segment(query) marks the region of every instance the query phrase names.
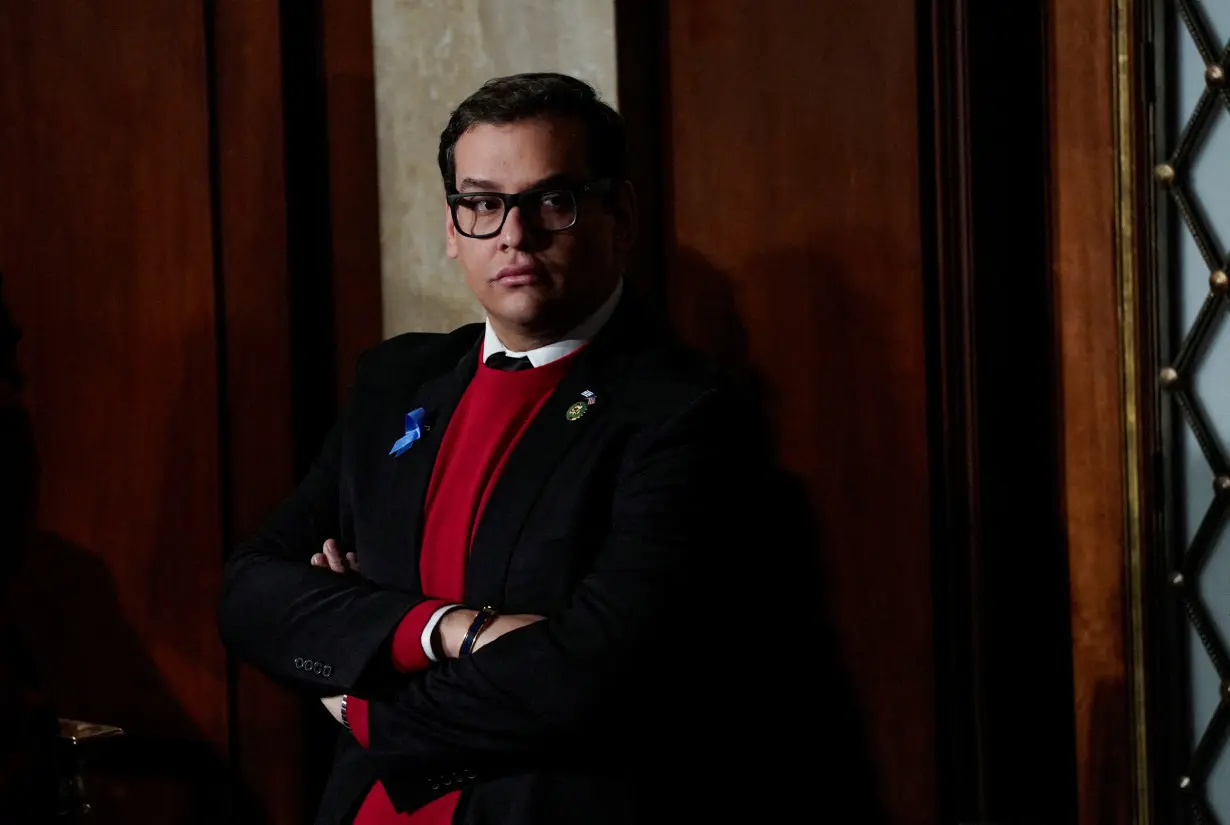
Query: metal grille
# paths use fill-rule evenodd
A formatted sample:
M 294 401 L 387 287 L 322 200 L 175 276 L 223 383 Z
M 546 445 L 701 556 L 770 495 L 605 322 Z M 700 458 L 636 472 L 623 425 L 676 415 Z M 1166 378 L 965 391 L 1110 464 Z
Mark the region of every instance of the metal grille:
M 1197 164 L 1208 154 L 1212 124 L 1230 114 L 1230 92 L 1226 82 L 1230 45 L 1218 43 L 1199 0 L 1172 0 L 1182 25 L 1177 37 L 1189 37 L 1205 66 L 1204 88 L 1178 134 L 1168 160 L 1154 168 L 1156 178 L 1165 189 L 1210 274 L 1209 291 L 1183 335 L 1171 365 L 1160 372 L 1160 384 L 1172 397 L 1213 476 L 1213 495 L 1184 551 L 1175 555 L 1177 568 L 1170 573 L 1170 583 L 1199 642 L 1195 655 L 1203 654 L 1220 684 L 1219 699 L 1208 721 L 1196 720 L 1195 745 L 1183 775 L 1175 778 L 1194 823 L 1222 822 L 1210 800 L 1210 783 L 1230 732 L 1230 648 L 1202 591 L 1211 557 L 1217 549 L 1230 513 L 1230 460 L 1225 442 L 1218 438 L 1206 405 L 1207 381 L 1200 381 L 1210 369 L 1208 354 L 1230 307 L 1227 250 L 1221 246 L 1219 234 L 1230 232 L 1230 226 L 1214 225 L 1199 196 L 1201 182 Z M 1191 673 L 1209 670 L 1203 663 L 1194 661 Z M 1169 281 L 1180 279 L 1183 273 L 1164 273 Z M 1230 165 L 1230 157 L 1216 157 L 1211 161 Z M 1230 591 L 1230 582 L 1213 584 Z M 1196 494 L 1188 489 L 1184 494 L 1194 499 Z

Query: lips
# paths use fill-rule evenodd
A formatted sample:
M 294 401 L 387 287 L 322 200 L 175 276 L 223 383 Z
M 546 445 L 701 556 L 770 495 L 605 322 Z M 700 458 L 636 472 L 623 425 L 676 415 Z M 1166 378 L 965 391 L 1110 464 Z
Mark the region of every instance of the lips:
M 542 276 L 537 267 L 531 264 L 505 266 L 499 271 L 494 279 L 496 283 L 511 286 L 521 284 L 527 284 L 537 280 Z

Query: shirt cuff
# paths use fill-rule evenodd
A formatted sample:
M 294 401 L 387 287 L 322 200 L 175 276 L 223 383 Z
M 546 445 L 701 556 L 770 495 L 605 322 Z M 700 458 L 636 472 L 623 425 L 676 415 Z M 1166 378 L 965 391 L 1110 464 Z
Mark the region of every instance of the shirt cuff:
M 431 638 L 429 629 L 434 630 L 434 626 L 431 622 L 439 622 L 437 616 L 453 606 L 443 601 L 433 599 L 422 602 L 411 609 L 403 618 L 394 632 L 391 648 L 391 653 L 394 665 L 401 673 L 426 669 L 435 658 L 428 650 Z
M 370 738 L 369 733 L 369 708 L 368 701 L 355 696 L 348 696 L 346 702 L 346 720 L 355 739 L 365 748 L 369 747 Z
M 448 613 L 463 606 L 459 604 L 445 604 L 437 609 L 431 616 L 423 628 L 420 638 L 421 645 L 424 653 L 430 662 L 434 663 L 439 660 L 432 644 L 432 636 L 441 619 Z

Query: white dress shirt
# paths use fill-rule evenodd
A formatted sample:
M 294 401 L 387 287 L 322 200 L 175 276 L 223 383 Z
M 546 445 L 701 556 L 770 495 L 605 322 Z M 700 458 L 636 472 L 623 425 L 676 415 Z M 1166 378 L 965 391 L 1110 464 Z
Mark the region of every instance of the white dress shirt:
M 526 352 L 515 352 L 508 349 L 499 339 L 490 322 L 486 318 L 482 357 L 486 359 L 498 352 L 503 352 L 512 357 L 528 357 L 533 367 L 539 367 L 571 354 L 582 347 L 598 333 L 610 318 L 622 295 L 623 284 L 622 277 L 617 283 L 610 297 L 593 313 L 558 341 Z M 431 643 L 435 628 L 446 613 L 464 605 L 450 604 L 441 607 L 434 612 L 425 625 L 421 637 L 422 648 L 431 662 L 439 661 Z

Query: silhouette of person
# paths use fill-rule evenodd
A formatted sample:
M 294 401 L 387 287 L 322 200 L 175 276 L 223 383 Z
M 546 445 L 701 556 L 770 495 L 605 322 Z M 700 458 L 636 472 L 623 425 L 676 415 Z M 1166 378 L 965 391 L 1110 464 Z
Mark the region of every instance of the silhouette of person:
M 8 556 L 0 566 L 0 820 L 27 823 L 50 822 L 55 813 L 57 775 L 55 762 L 58 731 L 57 717 L 37 683 L 31 658 L 21 644 L 9 606 L 14 574 L 24 559 L 34 534 L 37 467 L 31 421 L 20 399 L 21 379 L 16 360 L 16 345 L 21 335 L 4 301 L 3 283 L 0 279 L 0 534 Z

